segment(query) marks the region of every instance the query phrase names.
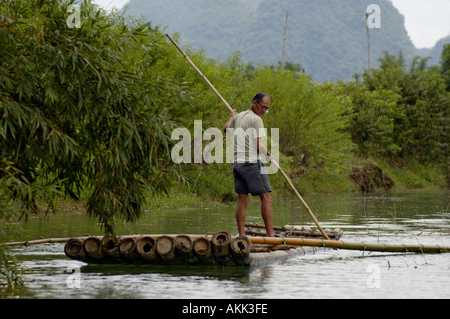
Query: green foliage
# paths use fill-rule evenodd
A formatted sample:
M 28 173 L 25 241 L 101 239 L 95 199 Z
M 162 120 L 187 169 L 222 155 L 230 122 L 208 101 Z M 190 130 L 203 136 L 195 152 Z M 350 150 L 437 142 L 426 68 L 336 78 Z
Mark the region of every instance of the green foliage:
M 23 285 L 23 281 L 21 275 L 20 262 L 10 254 L 8 248 L 0 245 L 0 287 L 6 287 L 6 291 L 12 292 Z
M 408 73 L 403 72 L 400 68 L 389 68 L 385 70 L 373 70 L 370 77 L 366 72 L 363 76 L 363 82 L 352 82 L 340 84 L 346 89 L 346 93 L 352 98 L 354 106 L 354 116 L 350 131 L 354 142 L 358 144 L 363 153 L 383 156 L 403 158 L 413 156 L 422 162 L 443 162 L 450 153 L 450 97 L 445 90 L 445 86 L 442 79 L 438 73 L 431 71 Z
M 394 55 L 389 54 L 387 51 L 383 51 L 384 56 L 378 59 L 380 63 L 380 69 L 385 71 L 390 68 L 399 68 L 405 72 L 406 64 L 402 51 L 400 49 L 398 57 Z M 431 70 L 435 70 L 434 66 L 427 68 L 427 62 L 433 58 L 429 57 L 422 57 L 415 55 L 410 64 L 409 72 L 412 73 L 420 71 L 426 71 L 427 69 Z
M 348 163 L 352 145 L 349 135 L 344 132 L 350 117 L 343 115 L 350 110 L 350 101 L 341 95 L 335 86 L 331 84 L 325 85 L 313 84 L 310 77 L 303 75 L 298 76 L 295 72 L 289 71 L 274 70 L 270 68 L 259 68 L 255 73 L 249 89 L 254 92 L 261 91 L 267 93 L 271 98 L 271 112 L 263 116 L 267 128 L 278 128 L 280 140 L 279 144 L 281 153 L 294 157 L 295 165 L 304 170 L 315 166 L 320 167 L 324 166 L 328 172 L 341 172 Z
M 0 56 L 0 128 L 1 190 L 8 200 L 13 200 L 33 213 L 37 211 L 37 196 L 45 192 L 45 200 L 51 204 L 51 194 L 65 193 L 76 199 L 84 189 L 90 190 L 87 212 L 105 226 L 105 231 L 114 233 L 114 224 L 117 217 L 132 222 L 139 218 L 146 192 L 167 191 L 171 180 L 177 176 L 177 169 L 170 160 L 171 130 L 179 124 L 172 112 L 172 106 L 184 104 L 178 83 L 160 78 L 153 70 L 158 61 L 165 58 L 160 38 L 154 36 L 154 31 L 148 29 L 148 24 L 137 21 L 125 25 L 125 18 L 116 12 L 108 13 L 95 7 L 89 0 L 82 3 L 81 28 L 68 29 L 66 22 L 68 1 L 46 0 L 9 1 L 0 0 Z
M 402 52 L 400 49 L 399 54 L 398 58 L 394 55 L 390 55 L 387 51 L 383 51 L 384 56 L 379 58 L 378 60 L 380 63 L 380 67 L 383 71 L 389 68 L 399 68 L 403 69 L 406 65 L 404 57 Z

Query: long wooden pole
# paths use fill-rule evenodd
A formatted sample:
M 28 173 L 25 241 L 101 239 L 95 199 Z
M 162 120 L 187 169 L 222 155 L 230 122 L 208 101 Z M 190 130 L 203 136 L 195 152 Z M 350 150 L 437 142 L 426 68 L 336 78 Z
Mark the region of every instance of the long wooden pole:
M 284 70 L 285 62 L 285 45 L 286 41 L 287 37 L 286 39 L 286 34 L 288 18 L 288 13 L 287 11 L 286 18 L 286 22 L 284 28 L 284 34 L 283 47 L 282 66 L 282 70 Z
M 368 69 L 369 77 L 371 74 L 370 57 L 370 42 L 369 33 L 368 18 L 369 16 L 367 12 L 366 15 L 366 25 L 367 31 L 368 47 Z
M 413 245 L 395 244 L 380 244 L 357 242 L 347 242 L 330 240 L 297 238 L 279 238 L 257 237 L 249 237 L 250 242 L 253 244 L 264 244 L 275 245 L 286 244 L 296 246 L 329 247 L 327 248 L 350 250 L 388 252 L 432 253 L 450 253 L 450 246 L 430 245 L 425 245 L 417 244 Z M 28 245 L 48 243 L 67 243 L 72 238 L 47 238 L 43 239 L 18 242 L 8 242 L 0 245 L 11 246 Z M 176 238 L 179 234 L 164 235 L 159 234 L 157 235 L 138 235 L 118 236 L 118 238 L 141 238 L 150 236 L 151 238 L 168 237 Z M 193 239 L 204 238 L 211 240 L 212 236 L 210 235 L 186 235 Z M 233 236 L 229 238 L 232 240 L 240 237 Z M 86 239 L 90 237 L 77 237 L 80 239 Z M 97 236 L 98 238 L 102 238 L 102 236 Z
M 274 245 L 283 244 L 304 246 L 327 247 L 337 249 L 384 252 L 403 252 L 426 253 L 450 253 L 450 246 L 444 246 L 434 245 L 426 246 L 419 244 L 415 245 L 391 244 L 381 244 L 350 242 L 314 239 L 292 238 L 275 238 L 251 237 L 250 239 L 253 244 L 272 244 Z
M 300 195 L 290 180 L 275 160 L 272 160 L 272 162 L 277 168 L 296 195 L 299 200 L 300 200 L 307 211 L 311 217 L 321 233 L 325 239 L 329 240 L 329 238 L 320 225 L 318 221 L 306 203 Z M 206 82 L 221 100 L 230 111 L 233 112 L 233 110 L 229 104 L 225 100 L 211 83 L 195 65 L 178 45 L 170 36 L 171 35 L 166 34 L 167 38 L 171 41 L 184 57 L 199 74 Z

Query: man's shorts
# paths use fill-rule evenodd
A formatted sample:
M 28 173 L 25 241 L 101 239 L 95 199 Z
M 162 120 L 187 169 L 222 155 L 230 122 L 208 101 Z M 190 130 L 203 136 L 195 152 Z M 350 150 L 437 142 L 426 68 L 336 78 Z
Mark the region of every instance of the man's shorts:
M 263 162 L 259 161 L 252 163 L 233 163 L 233 171 L 235 187 L 235 192 L 238 194 L 248 194 L 250 193 L 254 196 L 258 196 L 268 192 L 272 192 L 272 191 L 266 170 Z

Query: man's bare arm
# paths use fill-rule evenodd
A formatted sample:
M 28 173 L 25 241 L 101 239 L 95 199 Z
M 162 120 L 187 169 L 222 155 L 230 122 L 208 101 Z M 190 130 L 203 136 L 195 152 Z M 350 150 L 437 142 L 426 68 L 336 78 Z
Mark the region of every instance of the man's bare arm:
M 261 142 L 261 140 L 259 137 L 255 139 L 255 143 L 258 153 L 258 154 L 262 154 L 266 156 L 266 160 L 270 163 L 272 160 L 273 158 L 275 161 L 275 158 L 269 153 L 265 147 Z
M 231 114 L 231 115 L 230 119 L 227 122 L 224 127 L 224 131 L 226 134 L 229 125 L 232 121 L 237 114 L 238 116 L 237 110 L 236 112 L 235 108 Z

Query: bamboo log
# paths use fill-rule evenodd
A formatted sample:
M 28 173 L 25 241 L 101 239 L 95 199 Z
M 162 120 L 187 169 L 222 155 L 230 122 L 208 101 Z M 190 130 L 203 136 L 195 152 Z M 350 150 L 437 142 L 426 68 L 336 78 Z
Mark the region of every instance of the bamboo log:
M 72 259 L 85 261 L 87 257 L 83 246 L 84 242 L 85 241 L 79 238 L 71 238 L 66 244 L 64 248 L 64 251 L 67 257 L 71 258 Z
M 201 262 L 199 259 L 195 254 L 193 250 L 193 240 L 190 236 L 184 235 L 178 235 L 175 239 L 175 244 L 176 248 L 180 254 L 187 264 L 191 265 L 195 265 Z
M 168 263 L 171 264 L 175 265 L 182 264 L 183 261 L 176 248 L 175 244 L 175 240 L 173 237 L 165 236 L 161 236 L 163 237 L 159 237 L 156 243 L 156 251 L 161 258 Z
M 147 262 L 157 264 L 162 262 L 163 261 L 161 257 L 157 254 L 156 249 L 156 239 L 153 239 L 155 238 L 148 236 L 144 236 L 146 237 L 139 238 L 136 243 L 136 250 L 139 255 Z
M 231 236 L 229 232 L 225 231 L 220 231 L 222 232 L 218 232 L 213 235 L 211 241 L 213 249 L 214 255 L 219 257 L 223 256 L 227 256 L 230 255 L 229 245 L 231 241 Z
M 118 251 L 119 249 L 119 254 L 127 260 L 134 261 L 140 259 L 140 256 L 136 250 L 136 239 L 132 238 L 126 238 L 121 240 L 119 246 Z
M 118 238 L 114 238 L 113 236 L 104 236 L 102 240 L 103 251 L 104 251 L 106 255 L 115 259 L 119 259 L 120 257 L 119 248 L 120 242 Z
M 252 245 L 250 240 L 249 240 L 247 236 L 241 236 L 231 240 L 230 245 L 230 249 L 231 249 L 234 260 L 238 265 L 248 265 L 250 260 L 250 257 L 249 257 Z
M 84 242 L 83 246 L 85 251 L 88 256 L 94 259 L 98 260 L 103 258 L 105 254 L 103 250 L 102 243 L 101 239 L 98 237 L 90 237 L 83 241 Z
M 204 237 L 202 237 L 194 240 L 193 247 L 193 249 L 198 258 L 202 261 L 202 263 L 209 265 L 214 265 L 215 263 L 214 256 L 212 252 L 212 246 L 211 242 L 208 238 Z
M 415 245 L 381 244 L 375 244 L 351 242 L 335 241 L 314 239 L 294 238 L 275 238 L 254 237 L 250 238 L 252 243 L 265 244 L 284 244 L 304 246 L 323 247 L 327 247 L 337 249 L 369 251 L 386 252 L 399 252 L 422 253 L 446 253 L 450 252 L 450 247 L 435 245 L 426 246 L 419 244 Z
M 233 260 L 231 255 L 230 244 L 232 238 L 228 231 L 221 231 L 213 234 L 211 241 L 212 245 L 212 249 L 215 257 L 219 262 L 225 265 L 231 265 L 235 264 Z

